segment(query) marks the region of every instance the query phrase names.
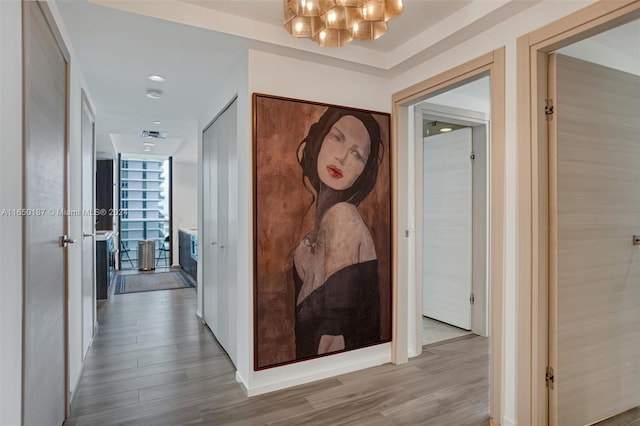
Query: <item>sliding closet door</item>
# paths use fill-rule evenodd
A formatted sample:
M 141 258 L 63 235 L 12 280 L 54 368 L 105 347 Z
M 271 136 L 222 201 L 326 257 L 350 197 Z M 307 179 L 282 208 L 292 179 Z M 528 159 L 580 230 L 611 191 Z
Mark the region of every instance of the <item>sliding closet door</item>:
M 471 168 L 472 132 L 471 127 L 424 138 L 423 225 L 423 315 L 467 330 L 471 330 L 471 310 L 470 297 L 472 290 L 472 172 Z
M 549 126 L 550 180 L 550 364 L 554 371 L 555 381 L 550 390 L 550 424 L 565 426 L 590 424 L 640 405 L 640 245 L 634 245 L 633 234 L 640 234 L 640 77 L 561 55 L 551 55 L 549 74 L 550 97 L 553 101 L 555 110 Z
M 237 102 L 233 101 L 212 123 L 203 134 L 204 171 L 205 209 L 203 222 L 206 239 L 203 243 L 204 263 L 203 268 L 203 297 L 204 309 L 203 318 L 235 365 L 236 361 L 236 285 L 235 280 L 236 248 L 230 214 L 233 210 L 231 202 L 233 188 L 237 186 L 233 178 L 237 173 L 237 164 L 234 153 L 237 142 Z
M 200 232 L 199 238 L 202 245 L 202 259 L 199 259 L 199 265 L 202 269 L 203 317 L 208 326 L 215 335 L 219 334 L 218 323 L 215 319 L 217 307 L 219 281 L 218 276 L 218 252 L 217 248 L 218 232 L 218 211 L 217 202 L 218 175 L 217 168 L 219 140 L 215 121 L 203 133 L 203 228 Z
M 83 215 L 82 220 L 82 291 L 82 359 L 86 356 L 90 344 L 93 338 L 96 320 L 96 298 L 95 289 L 96 283 L 95 260 L 95 220 L 93 215 Z M 82 177 L 81 186 L 83 211 L 95 211 L 95 121 L 93 113 L 83 92 L 82 93 L 81 128 L 82 170 Z

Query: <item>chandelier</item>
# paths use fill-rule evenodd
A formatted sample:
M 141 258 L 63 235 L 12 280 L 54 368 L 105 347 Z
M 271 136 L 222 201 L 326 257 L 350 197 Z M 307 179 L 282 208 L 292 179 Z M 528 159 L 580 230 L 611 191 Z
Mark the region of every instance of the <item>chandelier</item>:
M 387 33 L 387 21 L 403 12 L 403 0 L 284 0 L 284 26 L 292 36 L 312 39 L 322 46 L 340 47 L 353 40 L 374 40 Z

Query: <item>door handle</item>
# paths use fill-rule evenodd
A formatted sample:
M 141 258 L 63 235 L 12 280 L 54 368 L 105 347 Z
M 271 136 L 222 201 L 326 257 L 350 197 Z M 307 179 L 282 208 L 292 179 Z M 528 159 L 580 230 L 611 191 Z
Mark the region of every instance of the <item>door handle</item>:
M 68 244 L 74 244 L 78 240 L 69 238 L 67 235 L 64 235 L 59 237 L 59 243 L 60 247 L 64 247 L 63 248 L 68 246 Z
M 633 245 L 638 246 L 640 246 L 640 235 L 634 235 L 633 238 Z

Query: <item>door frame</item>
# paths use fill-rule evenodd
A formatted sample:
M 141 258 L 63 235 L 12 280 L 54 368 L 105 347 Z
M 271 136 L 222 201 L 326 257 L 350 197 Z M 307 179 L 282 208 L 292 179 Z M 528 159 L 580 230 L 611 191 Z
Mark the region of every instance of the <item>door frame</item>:
M 490 343 L 489 414 L 492 419 L 502 419 L 502 387 L 504 372 L 502 348 L 503 344 L 503 289 L 504 285 L 505 179 L 505 48 L 502 47 L 456 67 L 393 94 L 392 135 L 393 217 L 393 240 L 395 249 L 393 255 L 393 336 L 391 354 L 393 363 L 399 364 L 408 362 L 408 350 L 409 328 L 407 312 L 416 308 L 409 304 L 409 288 L 416 283 L 409 283 L 408 259 L 413 250 L 409 245 L 414 243 L 404 235 L 409 235 L 409 175 L 401 172 L 408 169 L 410 158 L 406 141 L 414 135 L 409 135 L 409 107 L 430 96 L 459 86 L 476 77 L 488 73 L 491 82 L 490 163 L 488 192 L 491 213 L 489 236 L 489 260 L 491 291 Z
M 516 384 L 517 393 L 516 402 L 517 424 L 528 425 L 548 425 L 548 401 L 545 383 L 545 370 L 548 362 L 549 286 L 549 208 L 548 204 L 549 188 L 548 176 L 549 168 L 548 143 L 544 110 L 547 88 L 547 54 L 553 51 L 630 21 L 640 18 L 640 0 L 602 0 L 517 39 L 517 182 L 516 247 L 517 307 Z

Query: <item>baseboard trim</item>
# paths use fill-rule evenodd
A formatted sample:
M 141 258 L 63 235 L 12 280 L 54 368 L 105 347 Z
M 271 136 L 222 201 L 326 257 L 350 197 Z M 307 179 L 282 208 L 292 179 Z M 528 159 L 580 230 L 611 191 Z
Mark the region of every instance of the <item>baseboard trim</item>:
M 68 402 L 69 408 L 70 408 L 73 402 L 81 381 L 83 375 L 84 369 L 85 364 L 83 359 L 83 361 L 78 375 L 78 377 L 74 385 L 69 391 L 69 398 Z M 93 338 L 92 341 L 89 347 L 90 349 L 92 342 L 93 344 Z
M 263 375 L 262 377 L 256 377 L 255 381 L 267 383 L 247 386 L 247 382 L 243 379 L 239 373 L 236 373 L 236 380 L 242 384 L 247 396 L 251 397 L 304 384 L 348 373 L 382 365 L 390 362 L 390 354 L 378 354 L 367 359 L 361 358 L 355 361 L 337 368 L 328 368 L 306 375 L 302 375 L 299 370 L 293 371 L 285 377 L 265 377 L 264 375 L 273 374 L 268 370 L 264 372 L 258 372 L 257 375 Z M 288 367 L 279 367 L 283 369 Z
M 502 426 L 516 426 L 516 422 L 513 420 L 507 417 L 503 417 L 502 424 Z M 496 424 L 497 426 L 501 426 L 497 423 Z

